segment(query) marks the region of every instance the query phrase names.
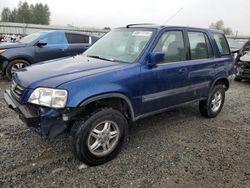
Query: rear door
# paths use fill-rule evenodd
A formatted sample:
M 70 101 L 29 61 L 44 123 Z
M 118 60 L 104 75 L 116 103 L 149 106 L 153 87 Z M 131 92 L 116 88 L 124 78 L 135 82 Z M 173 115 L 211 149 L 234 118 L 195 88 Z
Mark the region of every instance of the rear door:
M 90 45 L 90 38 L 89 36 L 84 34 L 70 33 L 66 33 L 66 36 L 69 44 L 69 48 L 67 50 L 67 54 L 70 56 L 72 56 L 83 53 Z
M 207 97 L 209 92 L 209 89 L 211 82 L 214 78 L 214 70 L 219 68 L 220 66 L 220 59 L 216 57 L 215 52 L 212 47 L 211 38 L 209 34 L 205 32 L 201 31 L 193 30 L 187 30 L 186 33 L 187 42 L 189 47 L 189 62 L 188 60 L 187 65 L 189 68 L 188 83 L 190 87 L 190 91 L 192 91 L 192 100 L 194 100 Z
M 43 46 L 36 46 L 35 53 L 35 58 L 36 62 L 46 61 L 47 60 L 59 58 L 67 56 L 66 51 L 68 47 L 68 43 L 64 32 L 62 31 L 56 31 L 54 32 L 50 32 L 43 36 L 40 40 L 43 40 L 47 42 L 47 45 Z

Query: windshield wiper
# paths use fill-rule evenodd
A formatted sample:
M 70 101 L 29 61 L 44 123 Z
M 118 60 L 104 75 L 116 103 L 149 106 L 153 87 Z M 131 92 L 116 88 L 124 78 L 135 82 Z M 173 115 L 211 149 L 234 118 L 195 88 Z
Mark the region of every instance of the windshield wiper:
M 110 61 L 114 62 L 115 60 L 116 59 L 106 58 L 102 57 L 93 55 L 87 55 L 87 57 L 95 58 L 98 59 Z

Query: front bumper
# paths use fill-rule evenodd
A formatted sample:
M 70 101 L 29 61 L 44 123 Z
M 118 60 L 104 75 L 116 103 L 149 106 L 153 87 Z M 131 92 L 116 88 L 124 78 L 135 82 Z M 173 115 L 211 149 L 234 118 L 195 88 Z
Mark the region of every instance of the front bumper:
M 250 79 L 250 63 L 244 62 L 242 63 L 241 61 L 241 65 L 237 66 L 236 65 L 236 69 L 235 71 L 236 77 L 244 79 Z
M 4 99 L 9 108 L 17 112 L 19 116 L 19 117 L 29 128 L 37 133 L 42 136 L 48 137 L 49 138 L 53 138 L 59 135 L 65 131 L 67 127 L 65 123 L 62 119 L 62 113 L 54 109 L 46 108 L 41 107 L 32 105 L 24 105 L 18 102 L 12 95 L 9 89 L 4 92 Z

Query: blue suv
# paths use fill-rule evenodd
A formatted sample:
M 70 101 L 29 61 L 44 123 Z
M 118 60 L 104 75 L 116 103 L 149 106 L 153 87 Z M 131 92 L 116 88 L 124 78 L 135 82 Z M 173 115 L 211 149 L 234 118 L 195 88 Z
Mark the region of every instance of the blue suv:
M 60 58 L 67 56 L 72 56 L 83 53 L 88 47 L 98 40 L 98 37 L 91 36 L 81 32 L 65 31 L 57 30 L 59 31 L 48 31 L 44 32 L 34 33 L 23 38 L 19 42 L 13 43 L 4 43 L 0 44 L 0 71 L 10 79 L 11 79 L 13 73 L 31 64 L 39 62 L 53 59 Z
M 119 152 L 125 140 L 129 123 L 148 116 L 153 115 L 178 106 L 192 102 L 199 101 L 199 109 L 202 115 L 209 118 L 216 117 L 222 109 L 225 98 L 225 92 L 228 88 L 233 78 L 233 59 L 226 39 L 222 31 L 183 27 L 173 27 L 153 25 L 129 25 L 123 28 L 118 28 L 111 31 L 99 40 L 82 55 L 56 61 L 50 63 L 40 64 L 28 67 L 14 74 L 10 90 L 5 90 L 4 97 L 9 107 L 17 112 L 22 120 L 32 129 L 40 135 L 52 138 L 62 133 L 69 132 L 70 143 L 75 154 L 78 159 L 89 165 L 98 165 L 113 159 Z

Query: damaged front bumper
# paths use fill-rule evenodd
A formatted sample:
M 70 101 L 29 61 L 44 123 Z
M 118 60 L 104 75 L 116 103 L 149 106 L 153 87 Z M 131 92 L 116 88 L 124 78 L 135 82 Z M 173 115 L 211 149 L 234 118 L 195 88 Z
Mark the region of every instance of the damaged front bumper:
M 236 77 L 244 79 L 250 79 L 250 62 L 239 62 L 237 66 L 236 67 L 236 72 L 235 70 L 236 76 Z
M 55 109 L 37 106 L 29 104 L 25 105 L 22 104 L 15 99 L 12 95 L 10 90 L 6 90 L 4 93 L 4 99 L 8 106 L 19 114 L 20 119 L 31 129 L 40 135 L 43 136 L 50 138 L 54 138 L 62 133 L 66 130 L 68 125 L 64 122 L 62 118 L 63 114 L 62 111 Z

